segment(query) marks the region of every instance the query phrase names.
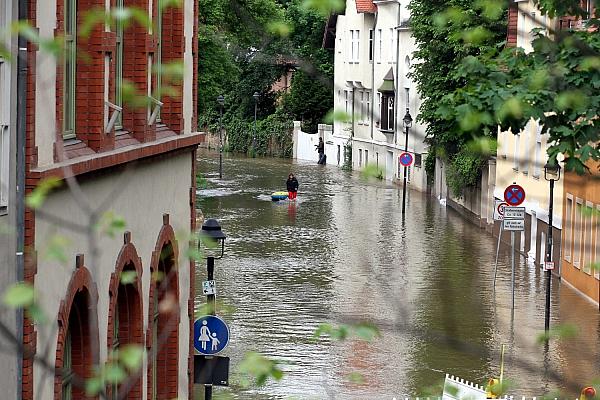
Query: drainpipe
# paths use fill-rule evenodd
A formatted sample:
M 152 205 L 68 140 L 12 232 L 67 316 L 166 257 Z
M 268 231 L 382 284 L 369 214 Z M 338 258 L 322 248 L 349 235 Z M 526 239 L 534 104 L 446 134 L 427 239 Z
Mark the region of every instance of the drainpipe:
M 374 137 L 374 113 L 375 97 L 376 99 L 375 92 L 375 66 L 376 60 L 375 62 L 376 46 L 376 38 L 378 15 L 378 11 L 376 11 L 374 16 L 373 33 L 373 49 L 372 72 L 372 77 L 371 84 L 372 82 L 371 107 L 371 114 L 370 118 L 371 122 L 371 139 L 375 138 Z
M 401 7 L 398 2 L 397 24 L 396 29 L 397 48 L 396 46 L 396 69 L 395 78 L 396 82 L 395 89 L 395 93 L 394 122 L 394 130 L 395 144 L 397 144 L 398 135 L 397 134 L 398 120 L 398 116 L 399 106 L 398 108 L 400 94 L 399 93 L 400 89 L 399 82 L 400 84 L 399 73 L 399 45 L 400 23 L 400 15 Z
M 375 68 L 376 42 L 376 30 L 378 18 L 378 11 L 375 11 L 374 15 L 373 34 L 373 48 L 372 53 L 373 57 L 372 64 L 372 77 L 371 81 L 372 85 L 371 94 L 371 99 L 370 132 L 372 148 L 372 155 L 375 151 L 374 132 L 374 107 L 376 103 L 375 100 Z
M 17 79 L 17 112 L 16 165 L 16 216 L 17 236 L 16 259 L 16 278 L 20 283 L 24 278 L 24 247 L 25 193 L 25 151 L 26 129 L 26 100 L 27 92 L 26 88 L 28 71 L 27 60 L 27 40 L 23 35 L 19 35 L 18 40 Z M 17 399 L 23 399 L 22 388 L 22 370 L 23 354 L 19 345 L 17 353 Z M 18 342 L 23 344 L 23 309 L 18 309 L 16 316 L 16 334 Z M 18 9 L 18 17 L 20 21 L 28 20 L 28 0 L 19 0 Z

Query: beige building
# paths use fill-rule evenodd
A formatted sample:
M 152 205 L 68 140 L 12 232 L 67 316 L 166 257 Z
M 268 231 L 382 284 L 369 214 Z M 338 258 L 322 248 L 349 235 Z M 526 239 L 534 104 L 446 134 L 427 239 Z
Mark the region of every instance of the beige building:
M 515 135 L 511 132 L 501 132 L 498 136 L 495 188 L 493 194 L 496 199 L 503 199 L 504 190 L 509 185 L 515 183 L 523 187 L 526 193 L 526 200 L 521 206 L 526 207 L 526 230 L 517 236 L 518 249 L 527 256 L 530 262 L 541 266 L 545 259 L 548 226 L 549 182 L 544 179 L 544 166 L 548 160 L 547 151 L 547 142 L 548 136 L 537 122 L 531 120 L 524 130 Z M 509 44 L 520 47 L 531 52 L 532 30 L 536 28 L 544 29 L 554 23 L 536 9 L 532 1 L 516 1 L 509 15 L 509 31 L 508 36 Z M 553 221 L 553 237 L 554 241 L 553 260 L 559 260 L 562 223 L 563 191 L 563 180 L 555 181 Z

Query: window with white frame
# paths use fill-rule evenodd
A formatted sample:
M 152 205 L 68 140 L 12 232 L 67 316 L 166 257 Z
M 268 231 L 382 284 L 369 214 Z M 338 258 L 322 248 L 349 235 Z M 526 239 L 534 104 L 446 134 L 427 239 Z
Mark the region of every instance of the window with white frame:
M 533 176 L 539 179 L 541 172 L 541 167 L 542 161 L 541 157 L 542 147 L 542 131 L 543 127 L 536 123 L 535 144 L 534 155 Z
M 583 225 L 583 214 L 584 208 L 582 199 L 576 198 L 576 201 L 574 213 L 574 218 L 573 235 L 574 239 L 573 260 L 572 265 L 577 268 L 581 268 L 581 250 L 583 231 L 582 227 Z
M 369 160 L 369 154 L 367 149 L 365 149 L 365 166 L 368 166 Z
M 595 223 L 594 225 L 596 228 L 596 242 L 594 247 L 596 250 L 596 254 L 594 260 L 594 275 L 596 279 L 600 279 L 600 205 L 596 205 L 596 214 L 594 219 Z
M 519 150 L 520 134 L 516 134 L 515 136 L 514 134 L 514 144 L 513 165 L 513 169 L 518 171 L 519 167 L 519 161 L 520 157 Z
M 370 91 L 365 91 L 365 99 L 366 115 L 365 124 L 367 124 L 367 125 L 371 123 L 371 104 Z
M 392 63 L 394 62 L 396 50 L 395 52 L 395 39 L 394 28 L 389 28 L 390 36 L 390 47 L 389 62 Z
M 375 116 L 375 117 L 377 121 L 380 121 L 381 117 L 381 92 L 377 92 L 377 102 L 375 110 L 378 113 L 380 114 Z
M 519 161 L 520 168 L 523 174 L 527 175 L 529 170 L 529 148 L 532 135 L 532 132 L 534 128 L 534 123 L 530 121 L 529 124 L 523 132 L 523 137 L 525 156 L 521 158 L 520 163 Z
M 351 50 L 350 55 L 351 55 L 350 60 L 352 62 L 359 62 L 360 40 L 360 31 L 358 30 L 350 30 L 351 40 L 350 46 Z
M 378 53 L 377 62 L 380 63 L 381 63 L 383 55 L 382 49 L 383 47 L 383 33 L 382 29 L 378 29 L 378 39 L 379 37 L 378 44 Z
M 64 87 L 63 92 L 64 97 L 63 104 L 63 139 L 75 138 L 76 134 L 75 132 L 76 90 L 76 48 L 77 26 L 77 4 L 76 0 L 66 0 L 64 4 L 64 64 L 63 83 Z
M 348 48 L 348 54 L 347 54 L 349 63 L 350 62 L 353 62 L 354 52 L 354 30 L 350 30 L 349 33 Z
M 359 107 L 357 111 L 358 111 L 358 122 L 359 124 L 363 124 L 365 119 L 364 112 L 364 97 L 365 93 L 363 90 L 359 91 Z
M 564 236 L 565 240 L 564 249 L 564 259 L 569 262 L 571 262 L 572 249 L 573 241 L 573 198 L 571 194 L 567 194 L 566 205 L 566 209 L 564 215 Z
M 344 108 L 346 115 L 346 119 L 349 114 L 350 110 L 349 109 L 349 92 L 348 90 L 344 90 L 344 94 L 345 108 Z
M 593 230 L 592 226 L 593 218 L 593 204 L 587 200 L 584 210 L 583 217 L 583 229 L 584 233 L 582 251 L 583 252 L 582 257 L 583 265 L 582 269 L 585 273 L 592 274 L 593 246 L 592 248 L 593 241 Z
M 369 31 L 369 62 L 373 62 L 374 56 L 374 31 L 375 30 L 371 29 Z
M 0 55 L 0 95 L 2 99 L 0 102 L 0 214 L 6 212 L 8 206 L 9 184 L 9 177 L 10 133 L 9 125 L 10 125 L 10 85 L 10 68 L 7 61 Z M 6 26 L 5 16 L 7 11 L 4 2 L 0 10 L 0 27 Z
M 392 92 L 383 92 L 381 99 L 381 122 L 380 129 L 387 131 L 393 131 L 394 129 L 395 114 L 394 93 Z
M 359 167 L 362 167 L 362 149 L 359 149 Z

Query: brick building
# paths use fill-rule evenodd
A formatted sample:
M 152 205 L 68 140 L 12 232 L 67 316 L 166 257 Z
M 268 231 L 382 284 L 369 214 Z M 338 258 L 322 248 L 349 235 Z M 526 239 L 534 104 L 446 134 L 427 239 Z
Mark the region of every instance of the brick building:
M 590 173 L 581 176 L 569 171 L 564 174 L 564 222 L 562 246 L 562 277 L 564 282 L 570 285 L 586 297 L 600 306 L 600 270 L 596 268 L 600 265 L 600 163 L 589 163 Z
M 161 7 L 161 0 L 8 0 L 8 4 L 19 5 L 19 18 L 30 22 L 42 41 L 53 39 L 66 50 L 58 55 L 30 41 L 21 55 L 26 72 L 19 81 L 23 86 L 24 103 L 15 110 L 25 123 L 15 135 L 24 137 L 24 162 L 15 166 L 25 171 L 25 191 L 27 195 L 49 178 L 58 178 L 60 186 L 51 190 L 40 208 L 24 210 L 23 240 L 26 250 L 22 278 L 34 286 L 39 304 L 50 323 L 35 325 L 28 315 L 22 317 L 22 339 L 25 349 L 17 385 L 24 399 L 82 399 L 86 395 L 77 379 L 92 376 L 92 366 L 105 363 L 115 351 L 127 344 L 143 345 L 149 352 L 136 379 L 125 386 L 107 387 L 108 397 L 134 399 L 191 398 L 193 358 L 190 336 L 193 313 L 193 263 L 186 258 L 187 240 L 176 237 L 176 233 L 195 231 L 195 150 L 204 137 L 196 131 L 197 1 L 181 0 L 179 6 Z M 137 20 L 105 24 L 102 18 L 85 33 L 92 15 L 115 11 L 122 7 L 136 7 L 152 21 L 149 25 Z M 177 62 L 183 65 L 182 79 L 174 80 L 161 65 Z M 113 215 L 124 218 L 125 230 L 113 236 L 107 230 Z M 51 256 L 57 242 L 65 249 L 62 257 Z M 135 88 L 137 102 L 131 101 L 131 88 Z

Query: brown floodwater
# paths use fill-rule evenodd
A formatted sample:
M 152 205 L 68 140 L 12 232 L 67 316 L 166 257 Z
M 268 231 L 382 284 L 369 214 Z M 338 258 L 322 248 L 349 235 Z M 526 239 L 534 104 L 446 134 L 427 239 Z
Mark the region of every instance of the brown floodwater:
M 218 154 L 201 152 L 198 172 L 208 183 L 197 191 L 198 205 L 206 218 L 218 218 L 227 236 L 224 258 L 215 262 L 220 313 L 230 326 L 232 340 L 223 354 L 231 357 L 231 387 L 214 389 L 238 399 L 390 399 L 423 394 L 441 395 L 440 385 L 446 373 L 479 383 L 499 374 L 501 345 L 506 344 L 505 378 L 510 384 L 510 394 L 539 396 L 560 389 L 572 395 L 600 377 L 600 316 L 596 307 L 556 280 L 552 283 L 552 326 L 568 324 L 577 327 L 577 335 L 554 340 L 546 347 L 537 340 L 544 327 L 545 286 L 542 272 L 517 255 L 515 309 L 511 311 L 511 283 L 510 248 L 501 247 L 497 285 L 493 291 L 493 267 L 497 240 L 427 195 L 416 192 L 409 193 L 405 219 L 401 213 L 401 188 L 380 182 L 367 182 L 354 173 L 343 172 L 335 167 L 268 158 L 225 157 L 223 180 L 218 179 Z M 265 386 L 241 388 L 236 368 L 247 351 L 257 351 L 279 362 L 285 373 L 282 381 L 269 380 Z M 316 341 L 313 334 L 320 324 L 354 324 L 367 321 L 378 327 L 382 335 L 369 342 L 353 337 L 341 341 L 324 337 Z M 291 170 L 298 176 L 300 187 L 297 202 L 271 202 L 269 193 L 285 189 L 285 179 Z M 198 285 L 207 276 L 202 264 L 197 270 Z M 200 305 L 206 299 L 198 292 L 195 304 Z

